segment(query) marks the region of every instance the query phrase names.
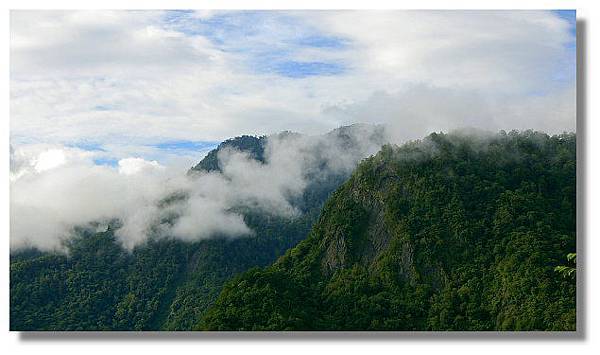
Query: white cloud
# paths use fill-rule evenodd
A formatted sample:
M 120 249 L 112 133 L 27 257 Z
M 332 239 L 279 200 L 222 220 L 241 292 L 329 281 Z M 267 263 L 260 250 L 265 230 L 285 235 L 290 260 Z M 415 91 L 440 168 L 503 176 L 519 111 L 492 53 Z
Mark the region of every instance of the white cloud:
M 300 196 L 310 181 L 333 173 L 350 172 L 359 160 L 377 151 L 381 143 L 379 136 L 372 136 L 369 128 L 356 127 L 345 132 L 355 143 L 352 149 L 348 148 L 347 142 L 335 136 L 278 136 L 269 138 L 265 152 L 265 164 L 254 160 L 245 153 L 229 149 L 222 150 L 218 157 L 223 172 L 203 173 L 190 177 L 160 165 L 155 161 L 149 161 L 139 158 L 126 158 L 119 160 L 116 167 L 95 165 L 93 161 L 101 152 L 82 151 L 76 148 L 41 146 L 11 149 L 11 183 L 10 187 L 11 229 L 11 248 L 33 245 L 43 249 L 60 248 L 62 240 L 70 235 L 74 227 L 88 225 L 93 222 L 105 223 L 114 219 L 121 220 L 122 226 L 115 233 L 126 249 L 144 242 L 151 234 L 165 235 L 188 240 L 207 238 L 217 235 L 234 237 L 253 234 L 239 213 L 234 211 L 238 208 L 249 208 L 273 215 L 294 218 L 299 212 L 291 201 Z M 165 205 L 164 200 L 183 192 L 188 197 Z M 163 221 L 170 215 L 178 216 L 169 224 Z M 317 171 L 323 176 L 314 176 Z
M 166 20 L 163 11 L 103 11 L 83 12 L 61 11 L 12 11 L 11 16 L 11 136 L 15 144 L 32 141 L 63 144 L 84 138 L 115 145 L 131 142 L 138 145 L 167 140 L 220 140 L 240 134 L 266 134 L 288 129 L 311 133 L 326 132 L 351 118 L 328 114 L 327 107 L 367 104 L 374 95 L 391 95 L 422 85 L 465 96 L 475 95 L 487 113 L 473 123 L 487 128 L 492 115 L 508 121 L 523 122 L 520 111 L 505 110 L 502 106 L 536 106 L 542 97 L 562 100 L 562 107 L 569 107 L 570 95 L 574 95 L 574 52 L 566 47 L 573 41 L 567 22 L 550 12 L 526 11 L 416 11 L 366 11 L 272 12 L 253 15 L 250 28 L 241 20 L 249 14 L 222 12 L 193 16 L 179 27 Z M 340 75 L 291 78 L 272 72 L 256 71 L 256 63 L 268 68 L 273 59 L 263 52 L 270 48 L 286 60 L 336 62 L 347 67 Z M 337 49 L 295 44 L 300 36 L 314 34 L 342 39 L 344 44 Z M 563 115 L 539 127 L 548 131 L 561 131 L 573 127 L 575 111 L 562 111 Z M 186 26 L 193 26 L 194 21 L 214 21 L 202 24 L 219 34 L 220 43 L 212 41 L 203 33 L 185 33 Z M 399 125 L 411 123 L 401 106 L 388 102 Z M 448 116 L 457 116 L 474 103 L 465 101 L 448 108 Z M 432 129 L 445 127 L 446 119 L 440 115 Z M 551 109 L 535 111 L 540 116 L 552 114 Z M 238 32 L 226 30 L 238 25 Z M 436 99 L 424 96 L 419 101 Z M 379 121 L 374 115 L 368 121 Z
M 347 152 L 326 140 L 271 140 L 268 149 L 269 164 L 261 165 L 236 152 L 225 152 L 221 158 L 226 163 L 223 175 L 207 174 L 193 183 L 182 177 L 184 170 L 200 159 L 203 152 L 181 154 L 156 147 L 156 143 L 168 141 L 218 141 L 241 134 L 268 134 L 286 130 L 316 134 L 353 122 L 385 123 L 395 141 L 418 138 L 430 132 L 468 126 L 487 129 L 538 129 L 552 133 L 575 129 L 575 91 L 573 38 L 567 22 L 551 12 L 525 11 L 475 12 L 333 11 L 294 11 L 259 13 L 217 12 L 193 14 L 182 24 L 160 11 L 11 11 L 10 123 L 11 135 L 11 246 L 28 242 L 47 248 L 55 247 L 74 225 L 116 217 L 126 219 L 118 235 L 129 248 L 145 239 L 150 225 L 163 216 L 156 202 L 173 191 L 188 190 L 191 198 L 173 208 L 182 216 L 170 231 L 187 240 L 216 234 L 235 235 L 250 233 L 240 216 L 231 212 L 230 207 L 244 204 L 291 217 L 296 212 L 288 201 L 306 188 L 306 172 L 319 152 L 332 170 L 350 170 L 359 158 L 372 153 L 374 148 L 364 141 L 360 152 Z M 272 68 L 275 60 L 335 63 L 344 69 L 339 74 L 288 78 Z M 340 46 L 298 44 L 300 39 L 312 36 L 339 39 Z M 70 148 L 81 142 L 98 142 L 103 150 L 92 151 Z M 117 167 L 94 165 L 97 158 L 118 160 Z M 193 31 L 196 25 L 204 26 L 204 31 Z
M 413 82 L 445 87 L 462 88 L 475 88 L 493 92 L 524 93 L 530 90 L 540 90 L 542 85 L 549 84 L 554 73 L 565 68 L 574 57 L 564 46 L 575 40 L 570 33 L 568 23 L 551 12 L 540 11 L 348 11 L 344 12 L 326 12 L 318 16 L 306 15 L 314 24 L 329 32 L 351 38 L 360 50 L 352 51 L 350 59 L 360 71 L 374 75 L 373 82 L 383 78 L 392 88 L 400 83 Z
M 118 170 L 120 174 L 128 175 L 132 175 L 140 173 L 148 173 L 153 171 L 165 169 L 156 161 L 147 161 L 141 158 L 126 158 L 118 161 Z
M 65 78 L 74 78 L 86 76 L 113 76 L 146 77 L 164 74 L 169 75 L 169 71 L 184 65 L 212 66 L 220 60 L 220 53 L 212 49 L 207 40 L 202 37 L 187 37 L 178 32 L 166 30 L 160 26 L 162 12 L 150 11 L 12 11 L 11 19 L 11 71 L 17 78 L 38 77 Z
M 36 162 L 34 167 L 37 172 L 40 172 L 51 169 L 64 164 L 66 161 L 65 155 L 63 151 L 58 149 L 54 149 L 46 151 L 40 154 Z
M 12 153 L 22 161 L 29 159 L 29 163 L 13 166 L 11 173 L 10 200 L 11 216 L 11 247 L 17 247 L 29 244 L 46 249 L 58 247 L 62 238 L 67 238 L 72 227 L 93 222 L 103 222 L 115 218 L 122 217 L 129 228 L 123 230 L 132 232 L 124 238 L 136 238 L 146 230 L 134 230 L 130 227 L 138 214 L 146 214 L 154 209 L 154 202 L 177 186 L 176 181 L 167 179 L 167 176 L 154 174 L 125 174 L 114 168 L 94 165 L 91 154 L 72 148 L 55 148 L 45 149 L 40 147 L 38 151 L 32 150 L 28 152 L 17 149 Z M 150 161 L 144 165 L 153 165 Z
M 364 101 L 343 105 L 334 105 L 326 108 L 327 114 L 344 122 L 358 122 L 385 123 L 388 128 L 388 132 L 395 142 L 399 142 L 422 137 L 434 131 L 449 131 L 459 128 L 476 128 L 495 131 L 500 130 L 509 131 L 515 129 L 521 130 L 532 129 L 555 133 L 566 131 L 575 131 L 575 92 L 569 88 L 558 90 L 547 95 L 526 97 L 517 95 L 489 97 L 477 90 L 466 90 L 435 87 L 424 85 L 413 85 L 396 92 L 376 92 Z

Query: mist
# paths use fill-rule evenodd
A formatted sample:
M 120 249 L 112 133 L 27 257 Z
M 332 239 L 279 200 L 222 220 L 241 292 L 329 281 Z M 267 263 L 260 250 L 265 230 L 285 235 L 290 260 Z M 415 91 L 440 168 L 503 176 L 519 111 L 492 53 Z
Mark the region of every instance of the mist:
M 13 250 L 25 247 L 33 247 L 43 250 L 64 250 L 64 241 L 74 235 L 76 227 L 105 229 L 111 221 L 119 220 L 115 234 L 123 247 L 130 250 L 151 237 L 170 237 L 190 241 L 216 237 L 238 237 L 251 236 L 254 232 L 245 224 L 243 216 L 239 211 L 245 208 L 284 218 L 295 218 L 302 213 L 294 203 L 310 183 L 338 174 L 349 175 L 361 159 L 377 152 L 387 139 L 380 126 L 355 125 L 336 130 L 325 135 L 313 136 L 285 133 L 269 136 L 266 143 L 264 163 L 251 158 L 247 153 L 227 147 L 217 154 L 221 171 L 203 172 L 191 174 L 137 157 L 122 158 L 115 166 L 94 164 L 95 153 L 75 148 L 52 145 L 11 147 L 10 192 L 10 245 Z

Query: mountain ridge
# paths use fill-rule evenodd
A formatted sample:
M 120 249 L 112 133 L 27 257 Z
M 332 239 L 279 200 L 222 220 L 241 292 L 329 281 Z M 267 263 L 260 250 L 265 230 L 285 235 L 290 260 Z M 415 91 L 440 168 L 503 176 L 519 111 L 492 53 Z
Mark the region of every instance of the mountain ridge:
M 564 279 L 552 270 L 575 246 L 575 134 L 567 134 L 551 137 L 536 131 L 503 133 L 490 137 L 432 134 L 424 140 L 397 147 L 386 146 L 376 155 L 363 161 L 348 181 L 332 194 L 308 237 L 270 266 L 240 274 L 226 284 L 220 296 L 198 325 L 197 329 L 220 330 L 575 330 L 575 281 Z
M 222 284 L 233 275 L 255 266 L 266 266 L 306 236 L 327 197 L 350 174 L 343 171 L 327 170 L 327 174 L 321 174 L 327 166 L 317 164 L 308 179 L 308 184 L 301 195 L 291 201 L 302 213 L 294 218 L 274 216 L 243 208 L 239 210 L 248 226 L 256 233 L 252 236 L 233 238 L 217 237 L 192 243 L 169 238 L 152 238 L 130 251 L 123 250 L 114 235 L 119 226 L 118 222 L 109 223 L 109 229 L 96 232 L 97 227 L 80 229 L 67 245 L 68 255 L 28 250 L 11 254 L 11 330 L 189 330 L 218 295 Z M 224 141 L 190 170 L 189 175 L 222 172 L 219 163 L 219 153 L 226 149 L 236 149 L 261 163 L 266 163 L 267 137 L 243 136 Z M 350 136 L 352 128 L 342 128 L 316 141 L 345 134 L 344 142 L 355 145 Z M 173 195 L 159 203 L 165 206 L 188 198 L 186 194 Z M 283 132 L 273 137 L 283 137 L 302 138 L 298 134 Z M 95 255 L 106 254 L 105 265 L 95 260 Z M 312 141 L 304 148 L 309 155 L 313 154 Z

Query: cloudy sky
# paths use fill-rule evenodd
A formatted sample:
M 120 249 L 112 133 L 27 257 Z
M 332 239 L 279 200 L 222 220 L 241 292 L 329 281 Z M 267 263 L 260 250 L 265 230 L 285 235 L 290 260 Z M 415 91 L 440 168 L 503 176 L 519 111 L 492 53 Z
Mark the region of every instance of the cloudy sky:
M 327 157 L 328 172 L 351 171 L 357 162 L 380 148 L 357 131 L 358 151 L 348 151 L 343 144 L 320 134 L 356 122 L 386 124 L 388 137 L 397 143 L 436 132 L 470 127 L 489 130 L 534 129 L 555 133 L 575 130 L 575 13 L 566 11 L 425 12 L 405 11 L 314 11 L 290 12 L 102 11 L 98 12 L 12 11 L 10 18 L 10 116 L 11 160 L 10 183 L 11 247 L 36 246 L 43 249 L 59 249 L 74 227 L 118 218 L 123 224 L 115 234 L 127 249 L 143 242 L 159 226 L 159 233 L 187 240 L 223 235 L 236 236 L 253 234 L 240 215 L 232 212 L 234 207 L 245 206 L 286 217 L 297 214 L 289 199 L 300 195 L 308 182 L 307 172 L 322 164 L 315 157 Z M 224 173 L 208 173 L 192 178 L 183 174 L 221 140 L 244 134 L 269 134 L 289 130 L 314 135 L 267 140 L 266 164 L 259 164 L 241 152 L 227 151 L 219 156 Z M 183 190 L 190 197 L 166 209 L 159 207 L 162 199 Z M 160 225 L 165 213 L 176 213 L 179 217 L 173 227 Z
M 95 164 L 117 166 L 120 160 L 134 157 L 185 170 L 220 140 L 242 134 L 266 134 L 287 130 L 316 134 L 353 122 L 388 123 L 399 140 L 419 138 L 430 132 L 468 126 L 490 129 L 539 129 L 550 133 L 575 130 L 575 13 L 567 11 L 447 11 L 443 12 L 401 11 L 227 11 L 95 11 L 91 12 L 55 11 L 12 11 L 10 17 L 10 129 L 11 145 L 14 150 L 76 149 L 90 154 Z

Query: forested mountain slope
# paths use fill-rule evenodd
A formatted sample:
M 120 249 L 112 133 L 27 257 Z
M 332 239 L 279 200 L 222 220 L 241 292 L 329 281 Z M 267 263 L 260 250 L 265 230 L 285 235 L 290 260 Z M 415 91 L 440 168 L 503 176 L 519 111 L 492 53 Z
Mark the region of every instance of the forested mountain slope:
M 348 178 L 350 171 L 328 169 L 316 163 L 308 173 L 306 188 L 290 202 L 301 212 L 295 217 L 278 216 L 245 207 L 238 207 L 247 226 L 255 233 L 251 236 L 228 238 L 217 235 L 212 238 L 191 242 L 183 241 L 165 236 L 155 237 L 129 251 L 123 249 L 114 235 L 120 224 L 116 220 L 108 229 L 98 232 L 92 228 L 79 228 L 66 243 L 67 253 L 30 250 L 19 250 L 11 252 L 10 281 L 10 326 L 12 330 L 191 330 L 220 293 L 223 283 L 234 275 L 255 266 L 267 266 L 307 235 L 329 194 Z M 219 155 L 225 148 L 245 152 L 252 159 L 264 164 L 268 137 L 242 136 L 226 141 L 209 153 L 189 174 L 220 171 Z M 319 145 L 335 143 L 347 150 L 360 149 L 355 130 L 368 130 L 366 137 L 375 146 L 383 144 L 381 128 L 362 126 L 350 126 L 337 129 L 317 140 L 318 144 L 306 146 L 311 156 L 321 150 Z M 286 132 L 275 136 L 279 138 L 296 134 Z M 361 150 L 356 157 L 360 159 Z
M 565 262 L 566 254 L 576 249 L 576 138 L 573 133 L 553 136 L 527 131 L 483 137 L 472 134 L 432 134 L 423 140 L 397 147 L 385 146 L 377 155 L 363 161 L 350 178 L 328 200 L 308 237 L 269 267 L 252 269 L 229 281 L 215 303 L 197 325 L 197 329 L 220 330 L 574 330 L 576 322 L 575 280 L 562 277 L 553 267 Z

